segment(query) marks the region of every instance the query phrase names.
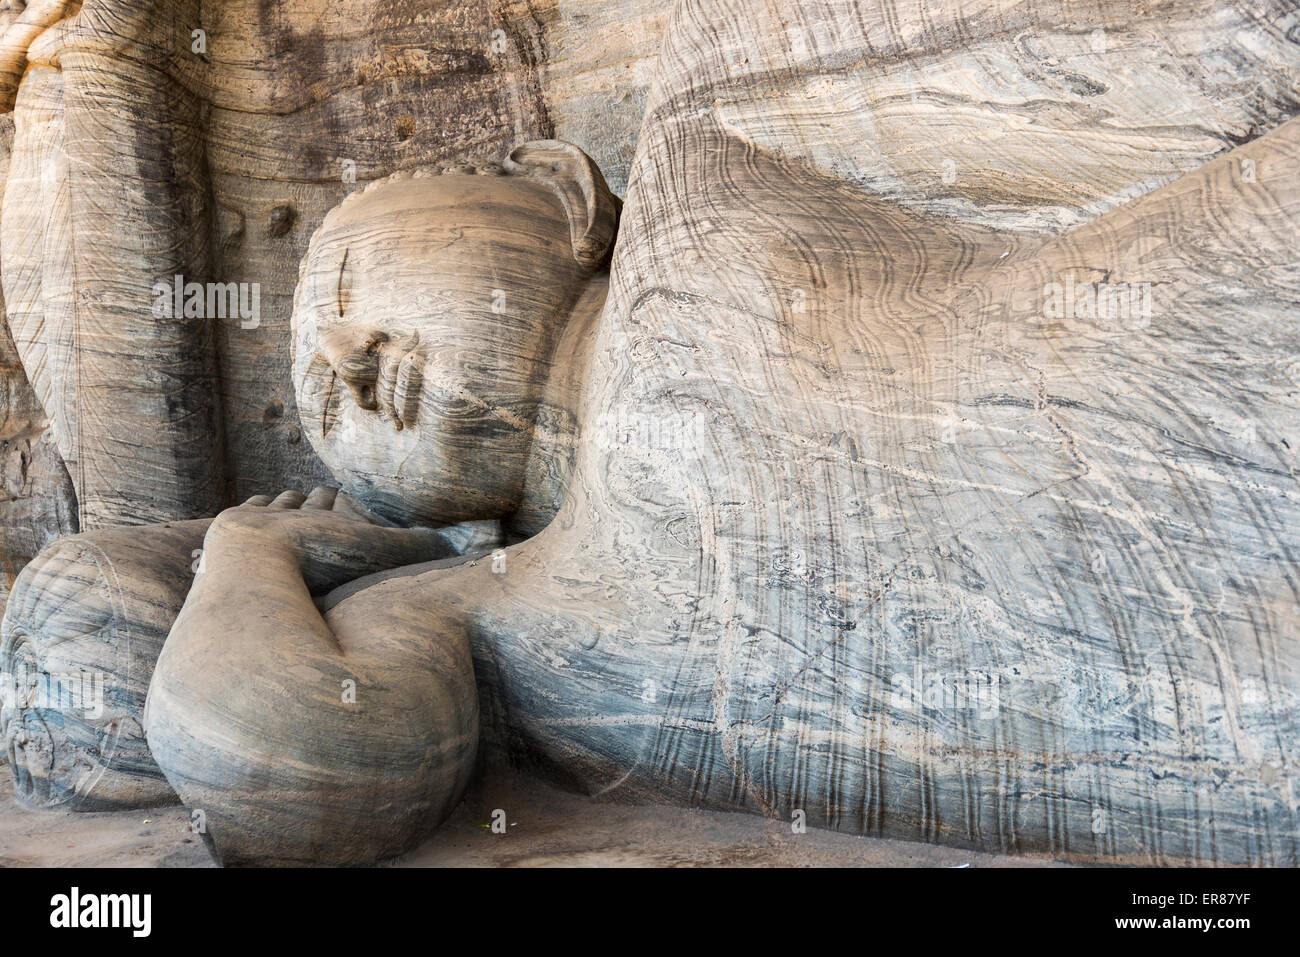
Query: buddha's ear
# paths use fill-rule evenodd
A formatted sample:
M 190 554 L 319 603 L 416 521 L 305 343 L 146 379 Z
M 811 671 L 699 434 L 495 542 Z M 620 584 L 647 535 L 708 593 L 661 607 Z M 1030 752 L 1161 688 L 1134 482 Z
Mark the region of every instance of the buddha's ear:
M 520 145 L 511 152 L 504 165 L 511 174 L 528 176 L 550 187 L 561 200 L 569 220 L 574 258 L 582 265 L 594 269 L 604 265 L 614 245 L 622 203 L 609 189 L 596 163 L 579 148 L 569 143 L 556 140 L 537 140 Z

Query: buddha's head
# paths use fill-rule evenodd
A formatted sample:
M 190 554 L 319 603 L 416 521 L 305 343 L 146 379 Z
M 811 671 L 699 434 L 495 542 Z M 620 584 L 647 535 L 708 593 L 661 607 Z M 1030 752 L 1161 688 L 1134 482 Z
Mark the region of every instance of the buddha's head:
M 616 232 L 619 205 L 593 162 L 574 145 L 540 140 L 515 149 L 502 167 L 491 163 L 403 171 L 353 194 L 329 214 L 313 238 L 302 266 L 293 317 L 293 374 L 303 428 L 321 458 L 345 487 L 381 514 L 400 523 L 445 523 L 503 517 L 518 508 L 533 431 L 557 340 L 588 284 L 606 267 Z

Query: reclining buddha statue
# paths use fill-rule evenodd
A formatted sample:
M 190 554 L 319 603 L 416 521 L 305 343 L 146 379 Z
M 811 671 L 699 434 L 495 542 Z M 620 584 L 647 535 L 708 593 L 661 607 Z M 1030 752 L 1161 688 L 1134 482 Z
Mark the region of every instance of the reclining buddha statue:
M 257 497 L 215 519 L 96 531 L 59 540 L 24 570 L 8 610 L 1 661 L 19 688 L 5 725 L 15 777 L 27 803 L 84 809 L 147 805 L 180 797 L 201 810 L 223 861 L 352 861 L 360 849 L 336 834 L 367 820 L 362 857 L 397 853 L 442 820 L 456 802 L 474 765 L 479 735 L 477 695 L 465 632 L 431 633 L 429 643 L 397 631 L 359 632 L 332 619 L 339 586 L 360 587 L 366 574 L 450 558 L 454 564 L 539 531 L 554 516 L 571 476 L 584 354 L 604 299 L 620 202 L 584 153 L 566 144 L 542 140 L 514 150 L 504 166 L 486 162 L 406 170 L 354 192 L 323 222 L 304 261 L 295 311 L 295 378 L 305 432 L 346 488 Z M 238 809 L 211 799 L 204 784 L 220 766 L 223 796 L 241 792 Z M 79 674 L 107 674 L 95 702 L 83 701 Z M 300 802 L 338 811 L 311 824 L 293 808 Z M 221 718 L 252 707 L 237 722 L 252 736 L 235 742 Z M 279 812 L 245 829 L 245 809 L 274 806 Z M 345 770 L 334 763 L 343 740 L 356 763 Z M 236 656 L 238 667 L 213 669 L 212 654 Z M 277 737 L 289 750 L 267 760 Z
M 1082 134 L 1071 139 L 1070 203 L 1048 181 L 1050 165 L 1015 137 L 1065 116 L 1035 113 L 979 141 L 1002 166 L 962 194 L 907 202 L 867 188 L 901 172 L 861 144 L 855 65 L 944 36 L 895 37 L 863 4 L 798 2 L 791 7 L 848 10 L 840 36 L 821 39 L 745 0 L 699 0 L 677 5 L 640 135 L 624 208 L 580 149 L 551 139 L 524 143 L 502 162 L 407 170 L 355 193 L 326 217 L 303 260 L 293 318 L 293 373 L 303 431 L 341 487 L 284 491 L 194 522 L 97 531 L 57 541 L 21 574 L 6 612 L 0 666 L 46 674 L 98 669 L 111 674 L 100 716 L 13 700 L 4 720 L 16 774 L 31 802 L 116 807 L 177 796 L 201 817 L 224 863 L 365 863 L 412 848 L 445 818 L 490 748 L 594 797 L 751 812 L 848 832 L 1098 861 L 1294 865 L 1299 858 L 1300 504 L 1296 475 L 1296 271 L 1300 129 L 1295 118 L 1119 197 L 1094 185 L 1118 173 Z M 1088 62 L 1087 33 L 1045 26 L 1039 48 Z M 978 36 L 1009 70 L 1024 46 L 1006 31 Z M 1137 119 L 1123 161 L 1156 142 Z M 888 86 L 882 111 L 909 102 Z M 1024 83 L 1059 80 L 1036 66 Z M 1054 215 L 1060 229 L 1026 228 Z

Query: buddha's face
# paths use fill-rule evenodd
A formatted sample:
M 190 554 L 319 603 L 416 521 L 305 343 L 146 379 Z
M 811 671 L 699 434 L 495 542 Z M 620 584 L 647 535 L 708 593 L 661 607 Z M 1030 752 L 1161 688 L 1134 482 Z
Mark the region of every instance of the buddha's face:
M 294 378 L 303 426 L 317 452 L 345 486 L 386 517 L 402 523 L 446 523 L 505 516 L 518 507 L 537 408 L 550 370 L 554 345 L 591 273 L 573 259 L 569 218 L 557 195 L 540 182 L 488 168 L 481 172 L 418 173 L 381 181 L 334 210 L 313 239 L 304 264 L 294 312 Z

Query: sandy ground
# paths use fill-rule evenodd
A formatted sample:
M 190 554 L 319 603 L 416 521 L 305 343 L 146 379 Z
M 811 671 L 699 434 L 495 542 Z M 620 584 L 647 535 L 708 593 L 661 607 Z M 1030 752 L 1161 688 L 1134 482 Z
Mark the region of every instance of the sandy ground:
M 562 792 L 526 777 L 493 780 L 476 787 L 431 840 L 385 867 L 536 867 L 739 866 L 744 867 L 869 866 L 948 867 L 1061 866 L 1045 858 L 996 856 L 908 842 L 855 837 L 813 829 L 794 835 L 789 824 L 749 815 L 605 803 Z M 15 803 L 7 767 L 0 767 L 0 866 L 70 866 L 212 867 L 217 865 L 202 841 L 190 831 L 189 817 L 181 806 L 146 811 L 78 814 L 59 810 L 30 811 Z M 494 833 L 490 826 L 496 809 L 505 810 L 506 833 Z

